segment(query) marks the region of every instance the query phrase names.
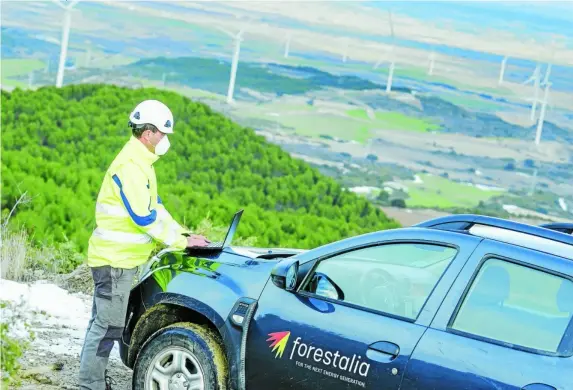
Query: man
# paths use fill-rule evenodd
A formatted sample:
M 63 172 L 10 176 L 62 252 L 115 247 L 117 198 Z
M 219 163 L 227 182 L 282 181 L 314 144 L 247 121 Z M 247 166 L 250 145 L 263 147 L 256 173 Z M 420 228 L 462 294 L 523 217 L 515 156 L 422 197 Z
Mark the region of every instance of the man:
M 99 390 L 112 389 L 105 371 L 115 341 L 120 341 L 125 319 L 129 294 L 138 267 L 147 261 L 157 241 L 176 249 L 184 249 L 188 246 L 203 246 L 209 243 L 204 236 L 194 235 L 178 224 L 166 210 L 157 194 L 157 183 L 153 165 L 169 148 L 168 134 L 173 133 L 174 123 L 173 115 L 166 105 L 156 100 L 146 100 L 137 105 L 130 115 L 129 124 L 132 130 L 132 136 L 119 153 L 106 172 L 96 203 L 96 227 L 89 241 L 87 264 L 91 269 L 95 287 L 92 311 L 80 359 L 79 385 L 81 389 Z

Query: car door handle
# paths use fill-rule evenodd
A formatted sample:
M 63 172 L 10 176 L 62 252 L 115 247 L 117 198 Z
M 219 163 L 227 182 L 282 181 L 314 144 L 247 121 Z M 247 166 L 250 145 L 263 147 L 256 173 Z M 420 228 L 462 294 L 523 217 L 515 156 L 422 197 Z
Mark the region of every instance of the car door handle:
M 400 353 L 400 349 L 398 345 L 397 344 L 385 341 L 379 341 L 372 344 L 367 349 L 389 355 L 393 358 L 397 357 Z
M 556 388 L 552 386 L 544 384 L 538 383 L 534 383 L 525 386 L 520 389 L 523 390 L 556 390 Z

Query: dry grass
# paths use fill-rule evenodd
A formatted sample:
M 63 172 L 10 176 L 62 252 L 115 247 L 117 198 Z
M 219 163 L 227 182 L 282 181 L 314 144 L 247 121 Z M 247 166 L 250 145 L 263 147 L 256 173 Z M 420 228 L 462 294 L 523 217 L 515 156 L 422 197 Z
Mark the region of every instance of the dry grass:
M 29 282 L 40 279 L 46 279 L 51 280 L 59 274 L 71 272 L 84 261 L 82 255 L 76 252 L 73 243 L 64 243 L 60 244 L 56 247 L 49 246 L 35 247 L 31 244 L 30 238 L 23 228 L 15 229 L 8 228 L 7 224 L 3 224 L 1 230 L 1 251 L 0 278 L 21 282 Z
M 24 281 L 26 272 L 29 247 L 27 234 L 23 229 L 15 232 L 10 232 L 3 224 L 1 235 L 1 252 L 0 275 L 1 279 L 8 279 L 16 281 Z

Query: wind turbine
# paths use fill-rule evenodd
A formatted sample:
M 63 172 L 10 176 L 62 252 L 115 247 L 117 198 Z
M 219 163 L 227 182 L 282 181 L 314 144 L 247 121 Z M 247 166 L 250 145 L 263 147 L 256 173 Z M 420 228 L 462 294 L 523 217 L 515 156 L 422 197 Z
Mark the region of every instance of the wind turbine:
M 343 59 L 342 59 L 345 64 L 347 62 L 348 54 L 349 40 L 350 39 L 346 38 L 344 40 L 344 46 Z
M 503 83 L 504 79 L 504 75 L 506 70 L 507 62 L 509 58 L 510 57 L 506 55 L 502 60 L 500 70 L 498 85 L 500 85 Z
M 534 121 L 535 117 L 536 109 L 538 101 L 538 97 L 541 77 L 540 76 L 541 69 L 539 63 L 537 63 L 535 69 L 531 78 L 527 80 L 524 84 L 528 84 L 529 82 L 533 82 L 534 93 L 532 105 L 531 110 L 531 116 L 530 114 L 531 121 Z
M 288 33 L 286 39 L 284 53 L 284 58 L 288 58 L 289 54 L 290 45 L 291 39 L 291 35 L 292 34 Z
M 56 87 L 62 87 L 63 81 L 64 71 L 67 53 L 69 37 L 69 33 L 71 22 L 71 9 L 81 0 L 75 0 L 64 6 L 61 1 L 57 0 L 51 0 L 59 6 L 64 9 L 64 21 L 62 31 L 62 35 L 60 56 L 58 69 L 56 83 Z
M 436 55 L 434 51 L 432 51 L 429 55 L 429 62 L 428 75 L 433 75 L 433 72 L 435 63 L 435 59 Z
M 535 144 L 538 145 L 540 144 L 541 136 L 545 117 L 546 109 L 548 102 L 549 94 L 549 90 L 552 83 L 548 81 L 544 82 L 544 86 L 545 86 L 543 99 L 541 103 L 542 103 L 536 131 Z
M 231 105 L 234 102 L 233 98 L 236 79 L 236 75 L 238 66 L 239 58 L 241 43 L 243 40 L 242 36 L 247 26 L 243 26 L 237 34 L 234 34 L 222 27 L 216 27 L 234 40 L 234 53 L 233 57 L 228 90 L 226 102 Z
M 388 93 L 391 91 L 393 76 L 395 65 L 395 60 L 394 62 L 395 54 L 394 56 L 395 41 L 395 37 L 393 24 L 392 17 L 392 13 L 389 9 L 388 13 L 389 15 L 389 21 L 392 43 L 392 45 L 390 51 L 391 60 L 386 87 L 386 92 Z
M 536 146 L 540 144 L 541 137 L 547 106 L 550 105 L 549 91 L 552 84 L 549 80 L 551 69 L 551 64 L 548 64 L 542 81 L 541 82 L 540 67 L 538 63 L 532 77 L 525 82 L 528 83 L 533 81 L 536 89 L 535 90 L 534 99 L 525 99 L 532 102 L 531 120 L 534 121 L 535 117 L 535 109 L 538 103 L 541 103 L 541 108 L 539 117 L 537 123 L 535 142 Z M 539 87 L 543 87 L 543 98 L 539 101 L 538 94 Z
M 547 105 L 547 101 L 549 90 L 551 83 L 549 80 L 556 49 L 554 40 L 550 45 L 550 60 L 547 64 L 542 82 L 541 79 L 541 67 L 540 62 L 537 62 L 535 69 L 531 77 L 523 83 L 524 85 L 533 82 L 534 90 L 534 95 L 532 100 L 532 104 L 530 118 L 532 122 L 535 120 L 535 116 L 537 105 L 539 102 L 539 90 L 541 86 L 545 86 L 544 97 L 541 101 L 542 105 L 543 117 L 545 114 L 545 106 Z M 543 120 L 538 121 L 538 127 L 543 125 Z M 538 144 L 538 137 L 536 137 L 536 144 Z

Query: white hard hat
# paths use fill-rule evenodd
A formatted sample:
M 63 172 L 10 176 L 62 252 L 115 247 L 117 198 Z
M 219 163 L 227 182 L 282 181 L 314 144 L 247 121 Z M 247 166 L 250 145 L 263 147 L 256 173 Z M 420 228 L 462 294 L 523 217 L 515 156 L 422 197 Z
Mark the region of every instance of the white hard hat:
M 160 131 L 163 133 L 173 133 L 174 121 L 171 110 L 163 103 L 157 100 L 145 100 L 138 104 L 131 113 L 129 117 L 130 122 L 134 125 L 152 124 Z

